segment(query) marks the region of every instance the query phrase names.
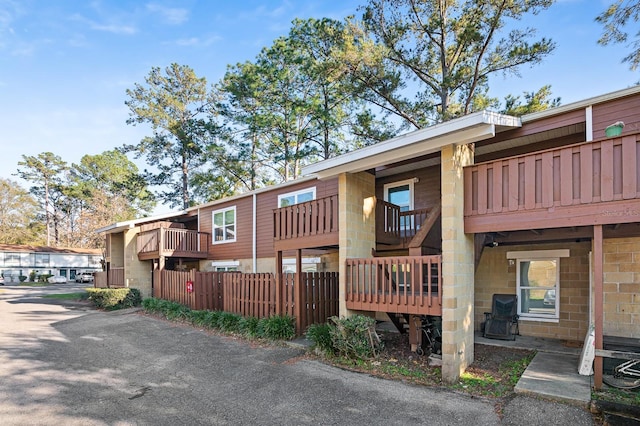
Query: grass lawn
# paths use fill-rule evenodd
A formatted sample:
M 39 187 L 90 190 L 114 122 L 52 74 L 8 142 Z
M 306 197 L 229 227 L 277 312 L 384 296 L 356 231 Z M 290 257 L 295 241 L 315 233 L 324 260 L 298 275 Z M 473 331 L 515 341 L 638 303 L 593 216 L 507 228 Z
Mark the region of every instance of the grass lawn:
M 63 300 L 85 300 L 88 298 L 88 294 L 85 290 L 81 292 L 66 293 L 56 294 L 52 294 L 41 296 L 44 298 Z

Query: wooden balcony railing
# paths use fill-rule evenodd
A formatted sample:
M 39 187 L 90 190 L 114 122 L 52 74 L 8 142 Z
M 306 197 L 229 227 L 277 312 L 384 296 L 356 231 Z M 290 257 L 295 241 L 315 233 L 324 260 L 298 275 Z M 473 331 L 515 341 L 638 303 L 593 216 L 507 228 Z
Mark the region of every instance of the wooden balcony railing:
M 402 313 L 422 315 L 442 315 L 442 281 L 441 256 L 403 256 L 401 257 L 384 257 L 360 259 L 348 259 L 346 267 L 346 305 L 348 309 L 371 311 Z
M 160 228 L 139 233 L 137 236 L 137 249 L 139 260 L 158 258 L 159 256 L 176 257 L 207 258 L 210 241 L 210 234 L 191 230 L 171 228 Z
M 573 145 L 469 166 L 464 169 L 465 215 L 465 233 L 493 232 L 515 230 L 637 222 L 640 215 L 640 133 Z
M 426 208 L 407 211 L 401 211 L 399 206 L 379 199 L 376 203 L 376 242 L 383 244 L 399 244 L 408 242 L 414 237 L 429 214 L 430 209 Z
M 274 232 L 274 245 L 276 250 L 281 250 L 330 246 L 338 244 L 338 195 L 334 195 L 273 210 Z

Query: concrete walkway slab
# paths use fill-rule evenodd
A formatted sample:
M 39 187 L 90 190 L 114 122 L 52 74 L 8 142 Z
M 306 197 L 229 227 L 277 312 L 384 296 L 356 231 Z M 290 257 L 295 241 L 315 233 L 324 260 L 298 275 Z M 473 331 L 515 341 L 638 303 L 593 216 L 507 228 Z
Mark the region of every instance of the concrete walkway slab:
M 538 352 L 521 377 L 515 388 L 516 393 L 532 394 L 576 404 L 586 407 L 591 400 L 591 376 L 582 376 L 578 374 L 579 356 L 566 354 Z

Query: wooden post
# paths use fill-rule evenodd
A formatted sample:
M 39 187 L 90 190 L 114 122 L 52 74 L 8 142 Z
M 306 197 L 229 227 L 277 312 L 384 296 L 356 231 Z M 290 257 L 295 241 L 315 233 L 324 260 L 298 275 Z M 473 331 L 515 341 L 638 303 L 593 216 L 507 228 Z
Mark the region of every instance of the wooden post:
M 410 350 L 413 352 L 417 352 L 418 348 L 421 348 L 422 342 L 422 338 L 421 321 L 420 316 L 416 315 L 409 315 L 409 336 Z
M 296 253 L 296 269 L 294 285 L 294 301 L 296 324 L 296 334 L 301 335 L 303 331 L 302 328 L 302 324 L 303 302 L 301 297 L 302 277 L 302 261 L 301 256 L 302 250 L 297 248 Z
M 596 355 L 594 361 L 594 386 L 597 391 L 602 387 L 603 371 L 603 357 L 598 355 L 598 350 L 603 350 L 603 234 L 602 225 L 594 225 L 594 234 L 592 251 L 593 255 L 594 281 L 594 309 L 595 313 L 594 317 L 595 327 L 595 345 Z
M 282 315 L 282 304 L 283 282 L 283 273 L 282 275 L 283 267 L 283 258 L 282 251 L 276 251 L 276 275 L 275 273 L 276 282 L 275 289 L 276 287 L 275 304 L 275 315 Z

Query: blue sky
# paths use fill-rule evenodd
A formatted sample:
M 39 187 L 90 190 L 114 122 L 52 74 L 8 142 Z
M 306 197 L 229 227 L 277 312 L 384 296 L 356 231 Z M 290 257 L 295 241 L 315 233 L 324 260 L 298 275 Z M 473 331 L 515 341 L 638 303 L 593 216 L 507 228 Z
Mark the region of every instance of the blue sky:
M 125 144 L 135 144 L 150 131 L 145 128 L 127 125 L 126 89 L 143 82 L 152 66 L 165 67 L 173 62 L 188 65 L 211 84 L 222 78 L 227 65 L 253 59 L 260 49 L 287 32 L 292 18 L 325 17 L 340 19 L 356 12 L 363 0 L 256 1 L 252 0 L 233 1 L 155 0 L 148 1 L 0 0 L 0 134 L 2 150 L 0 177 L 17 179 L 14 174 L 23 155 L 35 155 L 49 150 L 70 163 L 79 161 L 83 154 L 97 154 Z M 566 103 L 628 87 L 640 81 L 640 72 L 631 72 L 620 60 L 627 52 L 624 46 L 601 47 L 596 43 L 602 28 L 593 20 L 610 1 L 601 0 L 562 0 L 540 15 L 522 23 L 538 29 L 538 34 L 551 38 L 558 44 L 555 53 L 534 69 L 522 68 L 521 77 L 497 78 L 492 81 L 490 94 L 499 97 L 535 90 L 550 83 L 554 95 Z

